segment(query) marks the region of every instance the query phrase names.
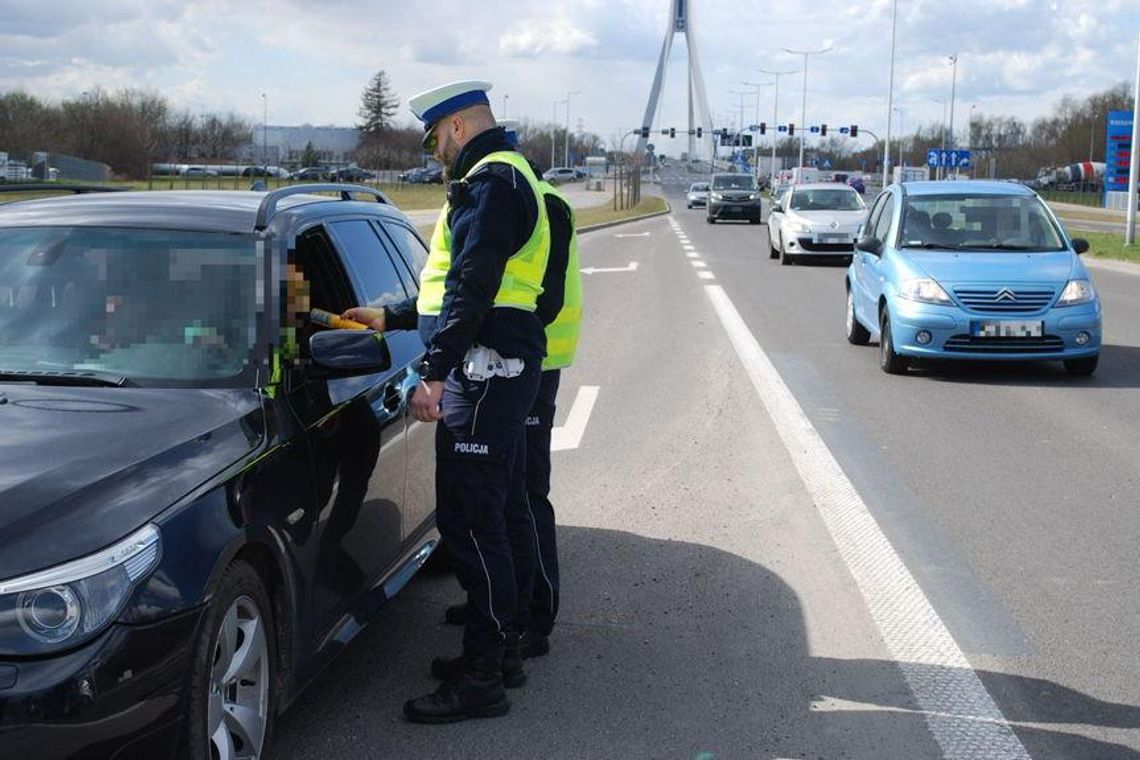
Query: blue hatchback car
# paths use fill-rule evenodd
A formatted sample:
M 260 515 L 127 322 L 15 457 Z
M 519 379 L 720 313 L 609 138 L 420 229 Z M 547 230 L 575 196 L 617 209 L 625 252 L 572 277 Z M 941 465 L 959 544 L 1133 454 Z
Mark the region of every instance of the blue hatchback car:
M 1086 240 L 1069 238 L 1046 204 L 1030 188 L 1002 181 L 910 182 L 889 186 L 875 202 L 859 236 L 846 279 L 846 332 L 849 342 L 862 345 L 879 338 L 881 368 L 891 374 L 904 372 L 914 358 L 1016 361 L 1061 360 L 1070 374 L 1089 375 L 1096 370 L 1102 337 L 1101 305 L 1090 277 L 1078 256 L 1089 248 Z

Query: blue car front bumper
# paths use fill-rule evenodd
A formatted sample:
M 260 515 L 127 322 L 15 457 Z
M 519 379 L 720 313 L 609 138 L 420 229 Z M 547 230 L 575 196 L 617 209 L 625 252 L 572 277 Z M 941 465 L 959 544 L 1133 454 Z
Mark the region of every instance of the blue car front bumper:
M 889 300 L 894 351 L 902 355 L 923 358 L 1016 361 L 1057 360 L 1082 358 L 1099 354 L 1102 337 L 1101 307 L 1098 300 L 1075 306 L 1052 308 L 1044 312 L 989 314 L 968 312 L 955 305 L 924 304 L 896 297 Z M 1042 328 L 1040 337 L 984 337 L 976 334 L 978 323 L 999 321 L 1041 322 Z M 919 342 L 920 333 L 929 333 L 929 341 Z

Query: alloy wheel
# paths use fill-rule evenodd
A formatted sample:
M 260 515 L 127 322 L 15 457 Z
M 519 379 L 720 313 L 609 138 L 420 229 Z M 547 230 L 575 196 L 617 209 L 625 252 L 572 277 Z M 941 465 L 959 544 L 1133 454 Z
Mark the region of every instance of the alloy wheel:
M 207 729 L 212 760 L 256 760 L 261 757 L 268 718 L 269 695 L 269 654 L 263 617 L 253 599 L 243 595 L 234 600 L 221 620 L 213 652 L 208 701 Z

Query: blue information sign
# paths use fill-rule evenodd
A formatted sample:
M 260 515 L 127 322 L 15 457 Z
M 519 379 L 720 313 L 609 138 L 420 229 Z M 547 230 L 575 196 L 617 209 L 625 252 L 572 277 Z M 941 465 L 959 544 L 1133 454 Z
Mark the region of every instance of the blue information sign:
M 972 163 L 972 158 L 970 150 L 942 150 L 933 148 L 928 150 L 927 159 L 927 165 L 932 168 L 941 166 L 951 168 L 966 169 L 970 167 Z
M 1128 192 L 1128 187 L 1132 145 L 1133 111 L 1111 111 L 1108 115 L 1106 130 L 1105 192 Z

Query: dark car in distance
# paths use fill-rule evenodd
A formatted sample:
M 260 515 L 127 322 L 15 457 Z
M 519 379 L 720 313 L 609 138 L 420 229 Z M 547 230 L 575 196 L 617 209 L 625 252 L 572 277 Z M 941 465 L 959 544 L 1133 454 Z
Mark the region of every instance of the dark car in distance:
M 749 174 L 738 174 L 725 173 L 712 175 L 707 203 L 706 221 L 711 224 L 724 219 L 742 219 L 758 225 L 762 220 L 762 202 L 759 188 L 755 177 Z
M 48 198 L 0 205 L 0 754 L 5 758 L 215 758 L 264 756 L 276 717 L 424 563 L 438 542 L 434 513 L 433 429 L 411 422 L 407 402 L 423 348 L 415 331 L 328 330 L 305 318 L 313 307 L 336 313 L 359 303 L 383 304 L 414 296 L 426 248 L 409 221 L 376 191 L 344 185 L 306 185 L 269 192 L 122 192 Z

